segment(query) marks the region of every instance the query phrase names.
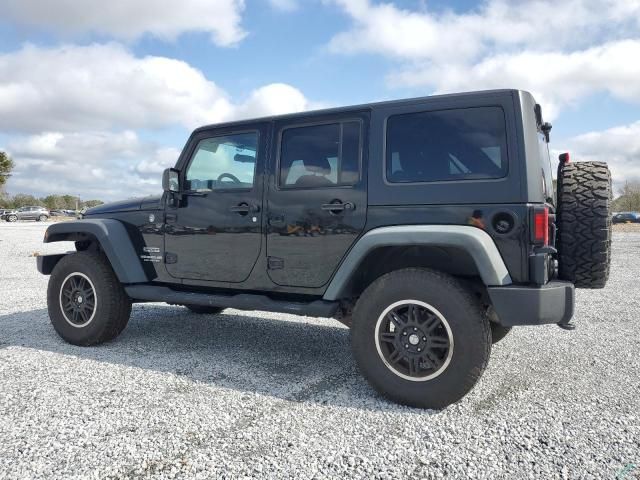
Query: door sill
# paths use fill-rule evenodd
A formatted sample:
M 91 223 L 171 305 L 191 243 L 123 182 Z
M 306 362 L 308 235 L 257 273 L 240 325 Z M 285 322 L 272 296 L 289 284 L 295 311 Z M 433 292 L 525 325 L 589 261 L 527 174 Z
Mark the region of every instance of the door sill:
M 242 293 L 231 295 L 214 294 L 179 291 L 164 286 L 144 285 L 131 285 L 125 287 L 125 291 L 134 302 L 148 301 L 184 305 L 199 305 L 252 311 L 256 310 L 291 314 L 314 317 L 333 317 L 339 306 L 338 302 L 319 300 L 308 302 L 295 302 L 272 299 L 265 295 Z

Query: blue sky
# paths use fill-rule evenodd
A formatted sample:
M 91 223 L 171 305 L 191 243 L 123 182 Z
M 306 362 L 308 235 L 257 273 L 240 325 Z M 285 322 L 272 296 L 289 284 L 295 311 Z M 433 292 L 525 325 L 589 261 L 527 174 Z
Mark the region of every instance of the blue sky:
M 126 0 L 70 2 L 59 0 L 3 0 L 0 10 L 0 145 L 16 159 L 17 168 L 7 187 L 10 193 L 76 193 L 84 197 L 111 199 L 158 191 L 160 170 L 174 162 L 190 130 L 199 124 L 260 115 L 439 93 L 490 88 L 522 88 L 532 91 L 553 123 L 552 146 L 556 151 L 571 150 L 578 158 L 610 160 L 617 183 L 640 178 L 640 43 L 640 3 L 636 0 L 569 0 L 565 2 L 488 0 L 483 2 L 336 0 L 183 0 L 139 0 L 134 8 Z

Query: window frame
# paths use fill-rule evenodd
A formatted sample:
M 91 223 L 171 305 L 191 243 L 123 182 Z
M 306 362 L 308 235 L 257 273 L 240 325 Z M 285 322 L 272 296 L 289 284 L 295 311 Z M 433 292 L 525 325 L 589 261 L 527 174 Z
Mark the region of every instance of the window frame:
M 307 190 L 353 188 L 361 183 L 363 179 L 363 167 L 362 163 L 363 155 L 363 141 L 364 131 L 363 127 L 364 123 L 361 117 L 346 117 L 344 118 L 297 123 L 281 127 L 278 132 L 278 136 L 275 167 L 275 186 L 277 190 Z M 358 176 L 356 181 L 351 183 L 321 186 L 305 187 L 290 185 L 283 185 L 281 182 L 281 169 L 283 138 L 285 130 L 309 127 L 338 124 L 340 127 L 339 148 L 338 155 L 338 167 L 340 167 L 342 162 L 343 136 L 344 131 L 343 124 L 352 122 L 357 123 L 359 127 L 358 158 L 357 157 Z
M 490 105 L 467 106 L 444 108 L 418 110 L 406 112 L 395 113 L 384 118 L 383 129 L 384 134 L 383 138 L 382 153 L 382 176 L 384 185 L 393 187 L 412 186 L 417 186 L 429 184 L 438 184 L 492 182 L 500 182 L 505 180 L 509 175 L 510 166 L 509 145 L 509 134 L 507 120 L 507 116 L 503 105 L 497 104 L 488 104 Z M 502 112 L 502 116 L 504 128 L 505 146 L 505 157 L 506 167 L 503 175 L 499 177 L 477 178 L 467 178 L 444 180 L 415 181 L 411 182 L 392 182 L 389 178 L 387 167 L 388 163 L 389 135 L 389 129 L 388 122 L 390 118 L 409 115 L 433 113 L 447 111 L 456 111 L 474 109 L 479 109 L 482 108 L 498 108 Z
M 252 183 L 252 187 L 232 188 L 200 189 L 181 190 L 182 194 L 198 193 L 202 193 L 206 194 L 213 193 L 240 192 L 252 192 L 256 187 L 257 167 L 259 159 L 261 144 L 261 133 L 259 129 L 251 128 L 250 129 L 234 130 L 223 133 L 213 134 L 198 136 L 189 154 L 189 157 L 183 169 L 182 180 L 181 186 L 186 186 L 188 172 L 193 162 L 195 156 L 198 151 L 198 147 L 201 142 L 207 140 L 220 137 L 226 137 L 249 133 L 255 133 L 257 141 Z

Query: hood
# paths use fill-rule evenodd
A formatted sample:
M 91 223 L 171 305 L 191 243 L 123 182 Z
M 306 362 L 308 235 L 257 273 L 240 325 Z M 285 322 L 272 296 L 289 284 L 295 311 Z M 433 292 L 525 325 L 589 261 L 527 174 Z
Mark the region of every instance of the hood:
M 154 197 L 143 197 L 108 203 L 88 209 L 84 214 L 86 216 L 91 215 L 111 213 L 126 212 L 159 208 L 161 197 L 156 196 Z

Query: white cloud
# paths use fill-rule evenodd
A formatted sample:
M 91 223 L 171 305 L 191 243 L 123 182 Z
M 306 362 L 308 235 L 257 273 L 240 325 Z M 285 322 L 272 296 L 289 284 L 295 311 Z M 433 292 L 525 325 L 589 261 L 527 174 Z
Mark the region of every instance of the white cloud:
M 392 3 L 374 3 L 369 0 L 324 0 L 329 3 L 337 3 L 355 22 L 352 28 L 333 37 L 329 45 L 330 49 L 337 53 L 376 53 L 409 60 L 457 61 L 468 60 L 495 50 L 536 46 L 537 49 L 558 49 L 569 46 L 585 47 L 602 34 L 623 36 L 630 32 L 636 32 L 640 24 L 640 2 L 625 0 L 568 0 L 560 2 L 552 0 L 525 0 L 516 2 L 508 0 L 489 0 L 476 10 L 460 14 L 449 11 L 438 13 L 427 11 L 413 11 L 399 8 Z
M 225 93 L 198 70 L 181 61 L 162 57 L 137 58 L 119 44 L 82 46 L 68 46 L 49 49 L 32 46 L 27 46 L 16 52 L 0 55 L 0 130 L 28 130 L 33 131 L 50 130 L 101 129 L 117 126 L 121 128 L 160 127 L 170 124 L 180 124 L 190 127 L 202 123 L 218 121 L 230 114 L 231 105 Z
M 8 186 L 11 193 L 26 192 L 42 196 L 54 193 L 66 193 L 78 195 L 85 199 L 92 198 L 107 200 L 160 193 L 160 174 L 164 168 L 174 165 L 180 152 L 173 147 L 160 147 L 151 142 L 142 142 L 134 131 L 106 132 L 91 131 L 71 133 L 50 132 L 16 138 L 8 144 L 7 149 L 16 161 L 16 166 Z
M 309 104 L 299 90 L 284 84 L 274 84 L 254 90 L 245 102 L 233 103 L 226 92 L 186 62 L 163 57 L 136 57 L 119 44 L 110 44 L 85 46 L 68 46 L 49 49 L 32 46 L 27 46 L 16 52 L 0 55 L 0 130 L 28 132 L 152 128 L 180 125 L 187 128 L 239 118 L 308 109 Z
M 22 24 L 48 29 L 66 35 L 73 35 L 87 33 L 95 33 L 126 40 L 132 40 L 148 34 L 164 39 L 172 40 L 186 32 L 202 32 L 209 33 L 216 44 L 222 46 L 235 45 L 247 35 L 240 26 L 241 16 L 244 9 L 244 0 L 104 0 L 85 0 L 81 2 L 70 0 L 3 0 L 0 4 L 0 16 L 7 20 Z
M 234 115 L 239 118 L 247 118 L 298 112 L 308 110 L 314 107 L 299 90 L 289 85 L 281 83 L 275 83 L 257 89 L 253 91 L 247 100 L 236 108 Z
M 289 12 L 298 9 L 298 4 L 297 0 L 268 0 L 270 5 L 274 8 L 283 11 Z
M 592 160 L 608 162 L 615 185 L 618 187 L 626 181 L 640 181 L 640 120 L 629 125 L 619 126 L 601 131 L 591 132 L 573 137 L 562 143 L 566 150 L 570 152 L 572 160 Z M 561 152 L 553 152 L 556 154 Z
M 72 192 L 83 196 L 107 200 L 141 194 L 158 193 L 160 186 L 160 171 L 174 164 L 180 152 L 177 148 L 140 140 L 135 130 L 159 128 L 177 131 L 205 124 L 307 110 L 319 105 L 308 100 L 298 89 L 286 84 L 276 83 L 262 86 L 233 102 L 228 94 L 196 69 L 184 62 L 162 57 L 137 58 L 119 44 L 72 46 L 49 49 L 28 46 L 16 52 L 0 55 L 0 129 L 8 138 L 6 148 L 16 161 L 15 173 L 6 186 L 11 193 L 25 192 L 41 195 Z
M 593 93 L 606 92 L 621 100 L 640 103 L 640 63 L 632 60 L 640 57 L 640 40 L 624 40 L 570 53 L 552 52 L 528 52 L 492 56 L 472 65 L 459 64 L 455 62 L 408 66 L 402 71 L 389 77 L 392 83 L 411 86 L 427 85 L 435 89 L 436 93 L 495 88 L 517 88 L 531 91 L 539 102 L 544 106 L 546 119 L 553 119 L 561 108 L 574 104 Z
M 396 61 L 398 66 L 387 76 L 392 86 L 427 87 L 438 93 L 491 88 L 519 88 L 532 91 L 545 108 L 546 116 L 551 119 L 562 108 L 596 92 L 606 92 L 623 100 L 640 102 L 640 63 L 632 59 L 640 58 L 640 3 L 636 0 L 570 0 L 559 2 L 548 0 L 488 0 L 475 10 L 459 14 L 447 11 L 437 13 L 429 10 L 412 11 L 400 8 L 392 3 L 375 3 L 369 0 L 324 0 L 340 5 L 353 21 L 351 28 L 333 37 L 328 46 L 330 51 L 340 54 L 368 53 L 382 55 Z

